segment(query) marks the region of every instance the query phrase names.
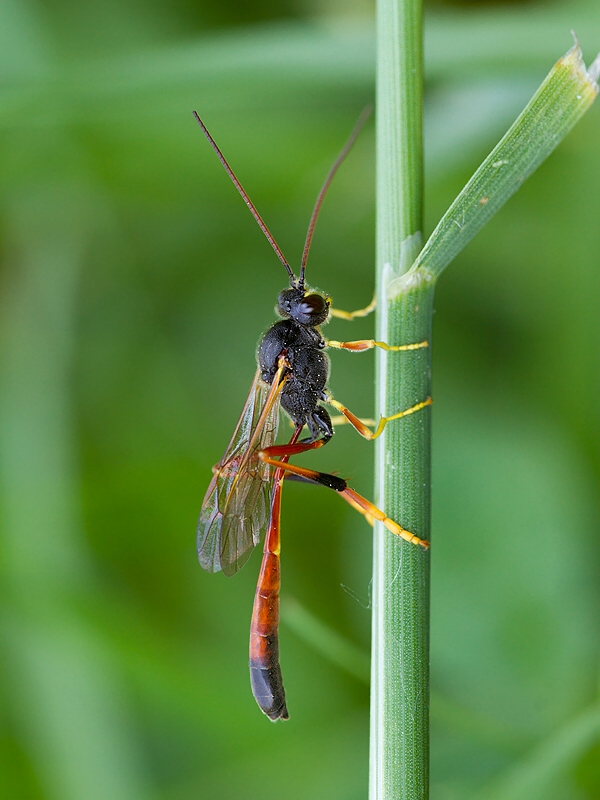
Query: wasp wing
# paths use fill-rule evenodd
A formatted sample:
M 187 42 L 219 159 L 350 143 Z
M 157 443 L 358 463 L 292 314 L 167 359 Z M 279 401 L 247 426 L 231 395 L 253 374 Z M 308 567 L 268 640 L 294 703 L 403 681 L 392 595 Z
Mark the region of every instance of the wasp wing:
M 270 386 L 264 382 L 257 371 L 245 405 L 231 440 L 223 457 L 215 469 L 215 473 L 205 496 L 200 515 L 197 532 L 197 547 L 200 565 L 209 572 L 223 571 L 228 576 L 232 575 L 244 565 L 259 540 L 268 518 L 272 495 L 271 468 L 259 459 L 259 452 L 275 443 L 279 421 L 279 398 L 285 379 L 278 373 Z

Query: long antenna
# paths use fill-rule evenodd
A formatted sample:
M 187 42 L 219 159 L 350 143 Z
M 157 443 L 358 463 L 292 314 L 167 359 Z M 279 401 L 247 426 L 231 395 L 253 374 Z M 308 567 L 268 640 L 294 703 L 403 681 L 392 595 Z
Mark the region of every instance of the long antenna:
M 300 276 L 298 282 L 298 288 L 304 288 L 305 269 L 316 223 L 324 197 L 337 171 L 354 144 L 364 124 L 373 110 L 373 106 L 369 105 L 362 112 L 351 134 L 335 162 L 331 168 L 321 189 L 316 201 L 309 224 L 304 248 L 301 263 Z
M 296 277 L 278 245 L 252 202 L 209 132 L 196 111 L 193 111 L 194 116 L 213 149 L 216 153 L 223 166 L 257 222 L 281 262 L 288 272 L 292 286 L 297 286 Z

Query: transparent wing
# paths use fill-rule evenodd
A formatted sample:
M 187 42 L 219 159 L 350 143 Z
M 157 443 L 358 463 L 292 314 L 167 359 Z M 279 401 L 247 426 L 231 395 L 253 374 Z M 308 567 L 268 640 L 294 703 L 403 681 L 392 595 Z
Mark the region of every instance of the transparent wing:
M 277 377 L 270 386 L 263 381 L 257 371 L 245 405 L 231 440 L 223 457 L 215 469 L 215 473 L 206 493 L 200 514 L 197 532 L 197 547 L 200 565 L 209 572 L 223 571 L 227 575 L 233 575 L 246 563 L 253 549 L 259 541 L 269 515 L 272 493 L 271 468 L 258 458 L 259 451 L 274 444 L 279 422 L 279 397 L 285 381 Z

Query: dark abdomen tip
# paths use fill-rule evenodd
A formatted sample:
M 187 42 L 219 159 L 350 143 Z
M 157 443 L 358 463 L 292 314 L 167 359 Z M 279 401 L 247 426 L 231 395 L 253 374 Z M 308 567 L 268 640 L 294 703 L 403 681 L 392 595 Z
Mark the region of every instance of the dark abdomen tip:
M 289 719 L 289 715 L 286 704 L 281 672 L 279 665 L 269 668 L 254 665 L 250 664 L 250 677 L 252 690 L 257 703 L 265 715 L 273 721 Z

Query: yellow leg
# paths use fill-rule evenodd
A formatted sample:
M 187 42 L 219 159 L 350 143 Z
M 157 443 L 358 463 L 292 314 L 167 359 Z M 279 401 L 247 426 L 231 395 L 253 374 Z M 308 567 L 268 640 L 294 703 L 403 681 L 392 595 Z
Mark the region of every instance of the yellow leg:
M 344 479 L 332 474 L 322 473 L 309 469 L 293 465 L 287 462 L 289 455 L 298 453 L 303 449 L 301 443 L 297 444 L 290 443 L 290 445 L 275 446 L 259 452 L 259 458 L 264 462 L 274 467 L 279 471 L 304 478 L 311 482 L 318 483 L 336 491 L 356 510 L 364 516 L 372 526 L 375 520 L 381 521 L 387 529 L 397 536 L 412 544 L 419 545 L 425 549 L 429 549 L 429 542 L 421 539 L 402 527 L 372 503 L 349 487 Z M 314 443 L 306 443 L 304 450 L 315 449 L 322 444 L 322 439 Z M 270 457 L 269 453 L 277 454 L 284 457 L 280 460 Z
M 358 317 L 365 317 L 371 313 L 376 308 L 376 296 L 374 296 L 370 304 L 364 308 L 351 312 L 349 312 L 334 308 L 330 308 L 330 315 L 332 316 L 350 321 Z
M 365 423 L 356 416 L 340 403 L 329 396 L 326 402 L 340 412 L 362 437 L 368 440 L 372 440 L 378 438 L 385 428 L 388 422 L 410 415 L 432 404 L 432 398 L 429 397 L 413 406 L 407 409 L 387 417 L 381 417 L 374 431 L 370 430 Z
M 330 347 L 347 350 L 353 352 L 360 352 L 378 347 L 387 351 L 410 351 L 428 347 L 428 341 L 396 346 L 371 339 L 364 339 L 350 342 L 343 342 L 332 340 L 327 340 L 326 345 Z
M 381 521 L 390 532 L 412 544 L 419 545 L 425 549 L 429 549 L 430 543 L 420 538 L 403 528 L 382 511 L 352 489 L 348 486 L 340 493 L 350 505 L 366 517 L 370 524 L 375 520 Z

